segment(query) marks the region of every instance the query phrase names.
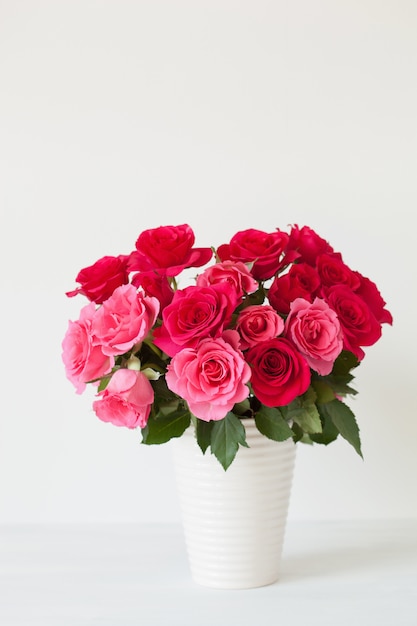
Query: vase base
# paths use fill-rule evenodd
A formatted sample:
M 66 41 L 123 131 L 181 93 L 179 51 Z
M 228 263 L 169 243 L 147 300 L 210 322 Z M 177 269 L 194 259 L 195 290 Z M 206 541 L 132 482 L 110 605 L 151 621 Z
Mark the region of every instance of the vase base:
M 246 590 L 269 586 L 279 582 L 279 576 L 275 576 L 254 581 L 224 581 L 202 578 L 193 575 L 192 578 L 195 583 L 200 586 L 220 590 Z

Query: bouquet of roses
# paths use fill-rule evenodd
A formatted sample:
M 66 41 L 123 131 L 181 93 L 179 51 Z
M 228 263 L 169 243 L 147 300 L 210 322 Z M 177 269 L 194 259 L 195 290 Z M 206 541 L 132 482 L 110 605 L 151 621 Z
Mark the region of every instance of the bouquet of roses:
M 141 429 L 143 444 L 160 444 L 180 435 L 192 424 L 202 453 L 210 449 L 225 469 L 231 464 L 240 446 L 246 446 L 244 419 L 253 418 L 260 433 L 279 442 L 291 437 L 297 442 L 329 444 L 341 435 L 361 454 L 359 430 L 354 414 L 343 399 L 358 392 L 351 386 L 353 369 L 365 358 L 364 349 L 379 341 L 382 323 L 392 324 L 392 317 L 374 282 L 345 265 L 341 254 L 309 227 L 292 226 L 289 233 L 279 230 L 269 233 L 253 229 L 241 231 L 216 249 L 194 247 L 195 236 L 187 224 L 144 230 L 137 239 L 135 249 L 130 254 L 104 257 L 79 272 L 75 281 L 81 285 L 66 296 L 80 294 L 88 299 L 77 321 L 70 321 L 62 345 L 66 376 L 81 394 L 90 383 L 98 392 L 92 406 L 98 418 L 115 425 Z M 179 287 L 178 278 L 185 270 L 204 267 L 189 286 Z

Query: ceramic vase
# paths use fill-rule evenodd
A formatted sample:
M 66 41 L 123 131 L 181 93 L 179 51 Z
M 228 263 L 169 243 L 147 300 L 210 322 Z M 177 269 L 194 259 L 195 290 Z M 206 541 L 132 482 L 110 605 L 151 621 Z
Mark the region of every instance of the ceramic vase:
M 196 441 L 193 428 L 188 429 L 183 436 L 173 441 L 174 465 L 186 547 L 192 577 L 196 583 L 208 587 L 224 589 L 239 589 L 259 587 L 275 583 L 279 578 L 282 552 L 291 488 L 296 449 L 292 438 L 284 442 L 275 442 L 262 435 L 257 429 L 253 419 L 244 419 L 248 448 L 240 447 L 234 460 L 226 472 L 208 448 L 204 456 Z

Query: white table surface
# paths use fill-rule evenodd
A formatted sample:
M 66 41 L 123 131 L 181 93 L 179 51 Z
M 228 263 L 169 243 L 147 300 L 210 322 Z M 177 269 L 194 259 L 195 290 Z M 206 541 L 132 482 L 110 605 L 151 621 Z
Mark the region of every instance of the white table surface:
M 226 591 L 209 589 L 193 584 L 189 573 L 181 527 L 176 525 L 0 525 L 0 626 L 151 626 L 155 625 L 180 626 L 316 626 L 417 626 L 417 520 L 382 522 L 288 522 L 280 582 L 266 587 L 241 591 Z

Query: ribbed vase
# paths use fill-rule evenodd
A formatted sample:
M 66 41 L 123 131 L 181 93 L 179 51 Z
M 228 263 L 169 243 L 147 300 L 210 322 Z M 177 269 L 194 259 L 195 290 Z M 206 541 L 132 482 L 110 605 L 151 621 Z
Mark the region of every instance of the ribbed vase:
M 293 473 L 296 446 L 291 439 L 284 442 L 274 442 L 259 433 L 253 419 L 244 419 L 248 448 L 240 447 L 232 465 L 225 471 L 208 449 L 204 456 L 196 442 L 193 429 L 187 430 L 182 437 L 174 440 L 174 464 L 185 538 L 191 574 L 196 583 L 209 587 L 228 589 L 238 589 L 258 587 L 274 583 L 279 579 L 281 559 Z

